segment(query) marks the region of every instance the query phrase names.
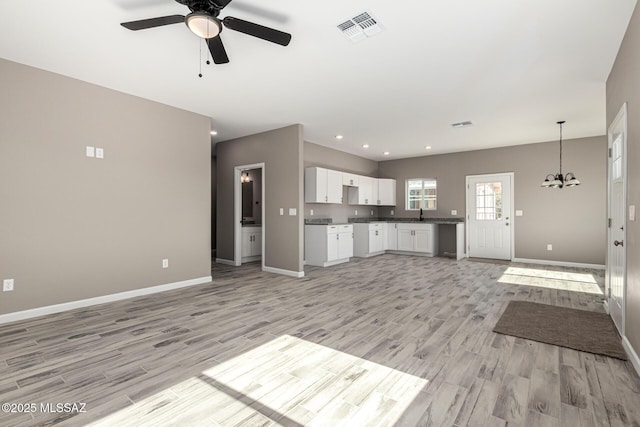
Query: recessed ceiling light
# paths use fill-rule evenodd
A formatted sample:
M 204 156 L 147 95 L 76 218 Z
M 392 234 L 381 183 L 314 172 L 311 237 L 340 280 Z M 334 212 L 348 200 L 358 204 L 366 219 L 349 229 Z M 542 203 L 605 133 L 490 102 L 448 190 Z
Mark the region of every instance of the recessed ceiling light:
M 366 149 L 370 147 L 369 146 L 368 144 L 363 144 L 362 147 Z
M 386 156 L 388 156 L 390 153 L 391 152 L 385 151 L 383 154 Z
M 343 138 L 343 135 L 337 135 L 336 134 L 335 139 L 340 140 L 344 139 Z
M 425 148 L 426 150 L 430 150 L 433 148 L 430 146 L 426 146 Z
M 211 130 L 210 134 L 214 136 L 218 134 L 218 132 L 214 130 Z

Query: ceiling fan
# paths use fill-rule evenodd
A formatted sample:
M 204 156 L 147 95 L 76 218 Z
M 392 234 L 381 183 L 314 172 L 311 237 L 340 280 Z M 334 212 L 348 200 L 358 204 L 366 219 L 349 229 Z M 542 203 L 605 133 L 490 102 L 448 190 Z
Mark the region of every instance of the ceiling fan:
M 291 39 L 291 35 L 287 33 L 251 22 L 228 16 L 222 19 L 218 18 L 221 10 L 229 4 L 232 0 L 174 0 L 179 3 L 187 6 L 191 12 L 187 15 L 172 15 L 128 22 L 120 23 L 123 27 L 134 31 L 184 22 L 195 35 L 206 40 L 211 56 L 216 64 L 228 63 L 229 59 L 220 36 L 223 27 L 233 30 L 284 46 L 288 45 Z

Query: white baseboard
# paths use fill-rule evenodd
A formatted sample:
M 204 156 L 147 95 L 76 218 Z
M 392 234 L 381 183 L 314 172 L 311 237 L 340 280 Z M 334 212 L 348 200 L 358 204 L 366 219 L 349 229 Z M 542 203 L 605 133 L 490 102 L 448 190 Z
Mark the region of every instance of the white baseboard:
M 298 271 L 300 272 L 288 270 L 271 267 L 265 266 L 263 266 L 262 270 L 266 272 L 270 272 L 272 273 L 284 275 L 297 278 L 301 278 L 304 277 L 304 271 Z
M 216 258 L 215 261 L 217 263 L 234 266 L 236 266 L 235 261 L 231 260 L 224 259 L 220 258 Z
M 192 286 L 207 283 L 212 281 L 212 276 L 206 276 L 204 277 L 166 284 L 144 288 L 91 298 L 31 309 L 0 315 L 0 324 L 12 322 L 42 316 L 94 305 L 112 302 L 136 297 L 151 294 Z
M 512 262 L 536 264 L 548 265 L 569 267 L 586 268 L 603 270 L 605 269 L 605 265 L 596 264 L 580 263 L 569 262 L 546 260 L 529 259 L 521 258 L 513 258 Z
M 640 359 L 638 355 L 633 348 L 631 344 L 626 337 L 622 337 L 622 343 L 623 347 L 627 353 L 631 362 L 635 369 L 637 374 L 640 375 Z

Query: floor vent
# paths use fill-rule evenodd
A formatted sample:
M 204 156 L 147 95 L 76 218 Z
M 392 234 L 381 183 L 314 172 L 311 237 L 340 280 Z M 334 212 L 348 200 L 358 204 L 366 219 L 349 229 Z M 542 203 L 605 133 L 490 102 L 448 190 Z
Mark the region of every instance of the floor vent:
M 452 127 L 455 128 L 459 128 L 471 126 L 473 123 L 470 121 L 463 121 L 465 122 L 460 122 L 451 124 Z
M 355 43 L 363 40 L 368 37 L 371 37 L 381 32 L 383 28 L 378 21 L 367 12 L 364 12 L 338 25 L 337 28 L 350 40 Z

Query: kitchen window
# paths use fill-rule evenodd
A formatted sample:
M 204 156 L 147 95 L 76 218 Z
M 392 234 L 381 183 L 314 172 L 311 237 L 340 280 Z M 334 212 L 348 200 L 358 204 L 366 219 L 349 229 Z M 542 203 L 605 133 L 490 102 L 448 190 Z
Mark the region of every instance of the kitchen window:
M 428 210 L 436 210 L 437 186 L 435 179 L 426 179 L 423 178 L 419 179 L 408 179 L 406 182 L 406 210 L 417 210 L 421 209 Z

